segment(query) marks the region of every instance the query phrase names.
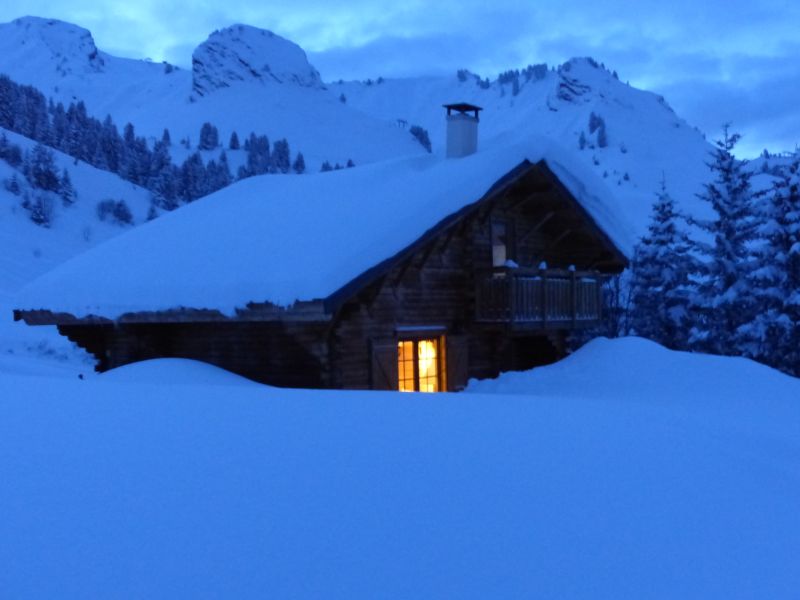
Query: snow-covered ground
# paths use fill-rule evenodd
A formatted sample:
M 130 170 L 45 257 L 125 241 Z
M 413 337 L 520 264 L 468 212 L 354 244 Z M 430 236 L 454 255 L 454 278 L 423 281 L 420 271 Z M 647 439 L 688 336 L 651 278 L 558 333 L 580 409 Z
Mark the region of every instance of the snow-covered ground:
M 159 361 L 81 380 L 77 377 L 1 375 L 0 386 L 0 594 L 4 598 L 768 598 L 795 598 L 800 585 L 800 382 L 749 361 L 674 353 L 639 339 L 596 340 L 561 364 L 472 385 L 467 393 L 430 395 L 364 392 L 281 390 L 250 383 L 196 363 Z

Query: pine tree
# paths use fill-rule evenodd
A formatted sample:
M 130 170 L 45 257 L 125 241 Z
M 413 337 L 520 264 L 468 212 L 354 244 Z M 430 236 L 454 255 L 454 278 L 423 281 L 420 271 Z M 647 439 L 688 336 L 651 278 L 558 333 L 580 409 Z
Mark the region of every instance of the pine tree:
M 304 158 L 302 153 L 298 151 L 298 153 L 292 167 L 294 171 L 298 174 L 303 174 L 306 168 Z
M 42 227 L 49 228 L 52 222 L 53 208 L 53 204 L 52 200 L 48 195 L 41 193 L 37 193 L 31 202 L 27 193 L 23 205 L 30 213 L 30 219 L 36 224 Z
M 133 125 L 129 122 L 124 126 L 123 140 L 126 146 L 130 146 L 134 143 L 135 139 L 135 130 Z
M 750 175 L 744 168 L 745 163 L 737 160 L 732 153 L 741 136 L 730 133 L 727 124 L 723 131 L 723 138 L 717 141 L 709 166 L 715 178 L 698 197 L 709 204 L 715 216 L 711 219 L 693 221 L 711 242 L 694 240 L 694 253 L 702 259 L 702 265 L 695 268 L 692 277 L 697 283 L 697 292 L 691 300 L 696 320 L 690 334 L 690 344 L 694 349 L 717 354 L 740 354 L 743 342 L 739 328 L 753 319 L 755 308 L 753 294 L 746 282 L 755 265 L 755 260 L 750 243 L 754 239 L 756 223 L 753 213 Z
M 63 169 L 59 185 L 59 194 L 65 207 L 74 204 L 76 198 L 76 194 L 70 178 L 69 173 L 66 169 Z
M 274 172 L 287 173 L 289 172 L 291 166 L 290 151 L 288 142 L 286 139 L 276 140 L 273 146 L 272 155 L 272 166 Z
M 181 178 L 183 198 L 187 201 L 192 201 L 207 194 L 209 188 L 206 168 L 198 151 L 189 156 L 181 167 Z
M 321 172 L 328 172 L 333 170 L 333 168 L 330 163 L 327 160 L 322 163 L 321 168 Z
M 52 151 L 41 143 L 37 143 L 29 156 L 26 168 L 26 174 L 31 184 L 32 185 L 42 190 L 58 192 L 59 188 L 59 179 L 55 165 Z
M 169 131 L 166 127 L 163 131 L 162 138 L 161 140 L 164 145 L 168 147 L 171 145 L 171 136 Z
M 206 165 L 207 177 L 207 188 L 206 193 L 211 193 L 225 187 L 231 183 L 231 175 L 226 154 L 223 150 L 218 161 L 212 160 Z
M 232 150 L 236 150 L 240 149 L 240 142 L 238 136 L 238 135 L 235 130 L 231 135 L 229 143 L 229 149 Z
M 245 168 L 240 170 L 239 176 L 252 176 L 267 173 L 271 170 L 272 162 L 269 141 L 267 136 L 257 136 L 251 133 L 245 144 L 245 149 L 247 152 L 247 162 Z
M 412 125 L 409 130 L 409 132 L 412 136 L 416 138 L 419 143 L 425 148 L 427 152 L 432 153 L 432 147 L 428 132 L 423 128 L 417 125 Z
M 4 186 L 6 190 L 15 195 L 19 196 L 21 192 L 21 187 L 18 179 L 16 173 L 13 173 L 10 179 L 4 180 Z
M 208 122 L 205 122 L 201 127 L 198 149 L 203 150 L 211 150 L 216 148 L 219 144 L 219 137 L 217 128 Z
M 603 148 L 608 147 L 608 140 L 606 130 L 606 126 L 604 121 L 602 121 L 600 126 L 598 130 L 598 134 L 597 139 L 598 147 Z
M 102 155 L 104 164 L 107 169 L 115 173 L 120 173 L 120 169 L 123 155 L 123 141 L 120 136 L 117 127 L 108 115 L 101 125 L 100 138 L 98 144 L 98 151 Z
M 795 156 L 791 165 L 782 171 L 772 190 L 768 192 L 761 206 L 762 210 L 758 231 L 759 242 L 757 251 L 758 267 L 751 272 L 747 283 L 754 292 L 757 311 L 752 322 L 742 325 L 741 332 L 750 343 L 746 350 L 748 355 L 791 374 L 800 375 L 800 156 Z
M 687 345 L 688 300 L 691 287 L 688 274 L 692 271 L 692 259 L 689 253 L 691 246 L 686 231 L 681 229 L 682 220 L 676 211 L 674 202 L 666 190 L 666 184 L 662 181 L 660 190 L 654 203 L 648 233 L 637 247 L 632 266 L 632 299 L 633 307 L 632 324 L 636 334 L 654 340 L 671 349 L 685 349 Z

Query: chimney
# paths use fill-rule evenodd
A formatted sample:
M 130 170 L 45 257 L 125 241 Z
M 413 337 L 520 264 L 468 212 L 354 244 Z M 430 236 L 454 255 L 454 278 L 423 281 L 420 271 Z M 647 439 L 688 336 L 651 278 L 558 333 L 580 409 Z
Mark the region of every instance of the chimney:
M 483 108 L 465 103 L 443 105 L 447 110 L 447 147 L 446 154 L 447 158 L 458 158 L 470 155 L 477 151 L 479 112 Z

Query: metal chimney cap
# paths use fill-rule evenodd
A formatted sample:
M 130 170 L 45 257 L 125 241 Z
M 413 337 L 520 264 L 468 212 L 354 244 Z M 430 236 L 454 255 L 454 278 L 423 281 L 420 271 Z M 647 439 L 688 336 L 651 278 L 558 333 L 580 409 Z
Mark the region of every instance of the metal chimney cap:
M 462 114 L 466 114 L 468 112 L 474 112 L 474 116 L 477 120 L 479 117 L 479 111 L 483 110 L 483 108 L 478 106 L 467 103 L 463 103 L 444 104 L 443 107 L 447 109 L 448 116 L 451 115 L 453 111 L 455 111 Z

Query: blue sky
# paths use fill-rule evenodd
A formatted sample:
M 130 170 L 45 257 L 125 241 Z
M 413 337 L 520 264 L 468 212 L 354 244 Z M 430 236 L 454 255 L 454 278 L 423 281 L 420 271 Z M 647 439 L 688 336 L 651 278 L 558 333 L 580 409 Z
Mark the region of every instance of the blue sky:
M 453 0 L 388 2 L 381 0 L 347 0 L 334 5 L 324 0 L 273 1 L 260 3 L 231 0 L 224 2 L 204 0 L 182 3 L 159 0 L 114 1 L 98 0 L 4 0 L 0 6 L 0 22 L 29 14 L 74 22 L 91 30 L 98 46 L 111 54 L 189 64 L 192 50 L 213 30 L 239 22 L 267 28 L 300 44 L 326 80 L 445 73 L 464 67 L 493 78 L 499 71 L 540 62 L 558 64 L 573 56 L 591 56 L 617 71 L 624 82 L 663 94 L 680 115 L 714 138 L 725 121 L 744 134 L 740 149 L 741 155 L 753 155 L 766 147 L 773 151 L 792 150 L 800 141 L 800 2 L 789 0 L 677 0 L 654 2 L 647 0 L 510 1 Z

